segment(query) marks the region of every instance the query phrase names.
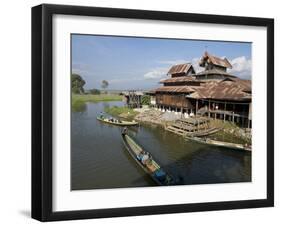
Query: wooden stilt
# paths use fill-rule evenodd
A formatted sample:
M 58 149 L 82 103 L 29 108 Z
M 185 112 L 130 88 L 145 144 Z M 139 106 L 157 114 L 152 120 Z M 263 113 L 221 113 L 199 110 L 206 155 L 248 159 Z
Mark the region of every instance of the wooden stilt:
M 226 101 L 224 104 L 224 123 L 226 119 L 226 113 L 225 115 L 226 111 Z
M 183 107 L 181 107 L 181 118 L 183 118 Z
M 210 101 L 209 99 L 208 108 L 208 118 L 210 118 Z
M 196 98 L 196 111 L 195 115 L 197 118 L 198 106 L 198 100 Z

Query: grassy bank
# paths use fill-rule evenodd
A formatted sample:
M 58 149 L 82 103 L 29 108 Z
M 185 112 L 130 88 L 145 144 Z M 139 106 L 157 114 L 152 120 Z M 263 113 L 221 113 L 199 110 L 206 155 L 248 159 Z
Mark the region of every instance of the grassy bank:
M 92 102 L 107 101 L 120 101 L 122 100 L 122 96 L 114 94 L 104 94 L 96 95 L 88 94 L 86 95 L 72 94 L 72 106 L 80 105 L 80 104 L 88 102 Z
M 215 140 L 233 143 L 242 144 L 251 144 L 251 135 L 241 128 L 234 123 L 228 121 L 224 122 L 221 120 L 216 120 L 210 119 L 210 127 L 211 127 L 221 128 L 222 129 L 218 132 L 207 137 Z M 147 122 L 145 123 L 161 125 L 164 127 L 174 124 L 174 123 L 173 119 L 167 120 L 167 118 L 163 118 L 163 113 L 155 110 L 156 109 L 151 109 L 148 111 L 144 111 L 146 112 L 141 113 L 136 117 L 138 121 Z
M 114 106 L 112 107 L 105 107 L 105 112 L 111 115 L 116 117 L 120 117 L 125 118 L 131 120 L 135 118 L 135 116 L 139 113 L 134 111 L 134 110 L 127 107 L 120 107 Z
M 251 138 L 247 136 L 246 135 L 243 129 L 240 128 L 240 127 L 233 123 L 228 121 L 224 122 L 221 120 L 211 120 L 211 125 L 213 126 L 222 128 L 223 129 L 214 134 L 209 136 L 209 138 L 222 141 L 240 144 L 251 144 Z

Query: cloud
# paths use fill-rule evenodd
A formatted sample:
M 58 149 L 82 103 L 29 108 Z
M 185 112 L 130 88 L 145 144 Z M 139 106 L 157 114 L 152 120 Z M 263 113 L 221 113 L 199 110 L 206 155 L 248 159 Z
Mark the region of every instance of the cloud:
M 197 73 L 204 70 L 204 68 L 199 66 L 199 63 L 200 59 L 201 58 L 197 57 L 190 60 L 190 61 L 196 73 Z
M 72 72 L 74 73 L 83 74 L 87 74 L 91 73 L 91 65 L 83 63 L 81 63 L 73 62 L 72 65 Z
M 245 79 L 251 79 L 252 73 L 252 60 L 248 59 L 244 56 L 240 56 L 230 60 L 231 66 L 232 64 L 232 69 L 229 69 L 228 72 L 240 78 Z M 170 67 L 176 64 L 189 63 L 191 63 L 196 73 L 200 72 L 204 70 L 204 68 L 199 66 L 200 57 L 194 57 L 194 58 L 187 60 L 180 60 L 182 59 L 176 60 L 172 60 L 158 61 L 160 62 L 158 63 L 170 65 L 166 67 L 166 71 L 165 75 L 167 73 Z M 160 78 L 164 76 L 160 76 L 161 73 L 156 70 L 152 70 L 151 72 L 147 73 L 146 77 Z M 221 57 L 222 59 L 226 57 Z
M 231 63 L 233 68 L 229 70 L 229 74 L 230 73 L 238 77 L 245 79 L 251 79 L 252 69 L 252 61 L 251 59 L 247 59 L 245 56 L 241 56 L 230 60 L 230 64 Z
M 165 65 L 164 67 L 160 67 L 154 68 L 149 71 L 146 73 L 145 73 L 143 77 L 148 80 L 154 80 L 158 79 L 158 80 L 166 77 L 167 73 L 172 66 L 177 64 L 190 63 L 192 64 L 196 72 L 202 71 L 203 69 L 203 68 L 199 66 L 199 62 L 200 58 L 196 58 L 198 57 L 190 59 L 185 60 L 181 59 L 175 60 L 169 60 L 157 61 L 157 63 Z
M 163 78 L 167 74 L 169 67 L 158 67 L 160 68 L 156 68 L 151 70 L 143 75 L 144 78 L 147 79 L 158 79 Z
M 195 57 L 195 58 L 184 60 L 181 59 L 177 60 L 169 60 L 157 61 L 157 63 L 165 65 L 166 66 L 162 67 L 154 68 L 149 71 L 143 75 L 144 79 L 149 80 L 159 80 L 163 78 L 167 75 L 168 70 L 174 65 L 184 63 L 191 63 L 195 69 L 196 73 L 200 72 L 204 70 L 204 68 L 199 66 L 200 57 Z M 248 59 L 244 56 L 240 56 L 230 60 L 231 65 L 232 64 L 233 68 L 228 70 L 228 72 L 240 78 L 245 79 L 251 79 L 251 75 L 252 61 L 251 59 Z
M 200 57 L 195 57 L 195 58 L 183 60 L 181 59 L 176 60 L 172 60 L 158 61 L 158 63 L 165 64 L 169 64 L 169 69 L 172 66 L 177 64 L 190 63 L 192 64 L 196 72 L 199 72 L 205 69 L 201 67 L 200 68 L 199 63 Z

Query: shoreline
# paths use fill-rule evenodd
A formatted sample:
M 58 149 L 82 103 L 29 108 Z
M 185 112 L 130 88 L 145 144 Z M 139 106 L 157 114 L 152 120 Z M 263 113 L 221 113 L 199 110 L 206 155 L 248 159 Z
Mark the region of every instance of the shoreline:
M 113 116 L 119 117 L 137 121 L 143 123 L 148 124 L 152 124 L 160 126 L 164 129 L 173 124 L 176 120 L 181 118 L 180 114 L 176 114 L 158 111 L 158 110 L 151 108 L 131 109 L 124 107 L 124 111 L 130 110 L 136 113 L 127 114 L 123 112 L 120 114 L 116 114 L 117 110 Z M 246 131 L 246 129 L 241 128 L 233 123 L 229 122 L 223 122 L 222 120 L 218 120 L 210 119 L 210 125 L 214 127 L 218 127 L 222 129 L 214 134 L 209 135 L 204 137 L 211 139 L 215 141 L 219 141 L 223 142 L 236 144 L 241 145 L 251 145 L 251 133 Z M 115 107 L 116 109 L 119 107 Z

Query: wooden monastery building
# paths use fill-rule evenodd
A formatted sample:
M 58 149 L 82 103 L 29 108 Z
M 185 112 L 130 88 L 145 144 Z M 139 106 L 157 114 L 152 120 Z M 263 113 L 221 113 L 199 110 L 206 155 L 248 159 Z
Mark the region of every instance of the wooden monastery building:
M 191 63 L 175 65 L 171 67 L 167 74 L 170 78 L 159 81 L 163 86 L 149 92 L 151 96 L 151 104 L 162 111 L 179 112 L 185 117 L 196 116 L 205 116 L 224 120 L 232 121 L 244 127 L 251 127 L 251 80 L 242 80 L 235 76 L 228 73 L 227 70 L 232 68 L 232 66 L 226 58 L 222 59 L 205 52 L 200 61 L 199 62 L 199 66 L 204 67 L 203 71 L 196 73 Z

